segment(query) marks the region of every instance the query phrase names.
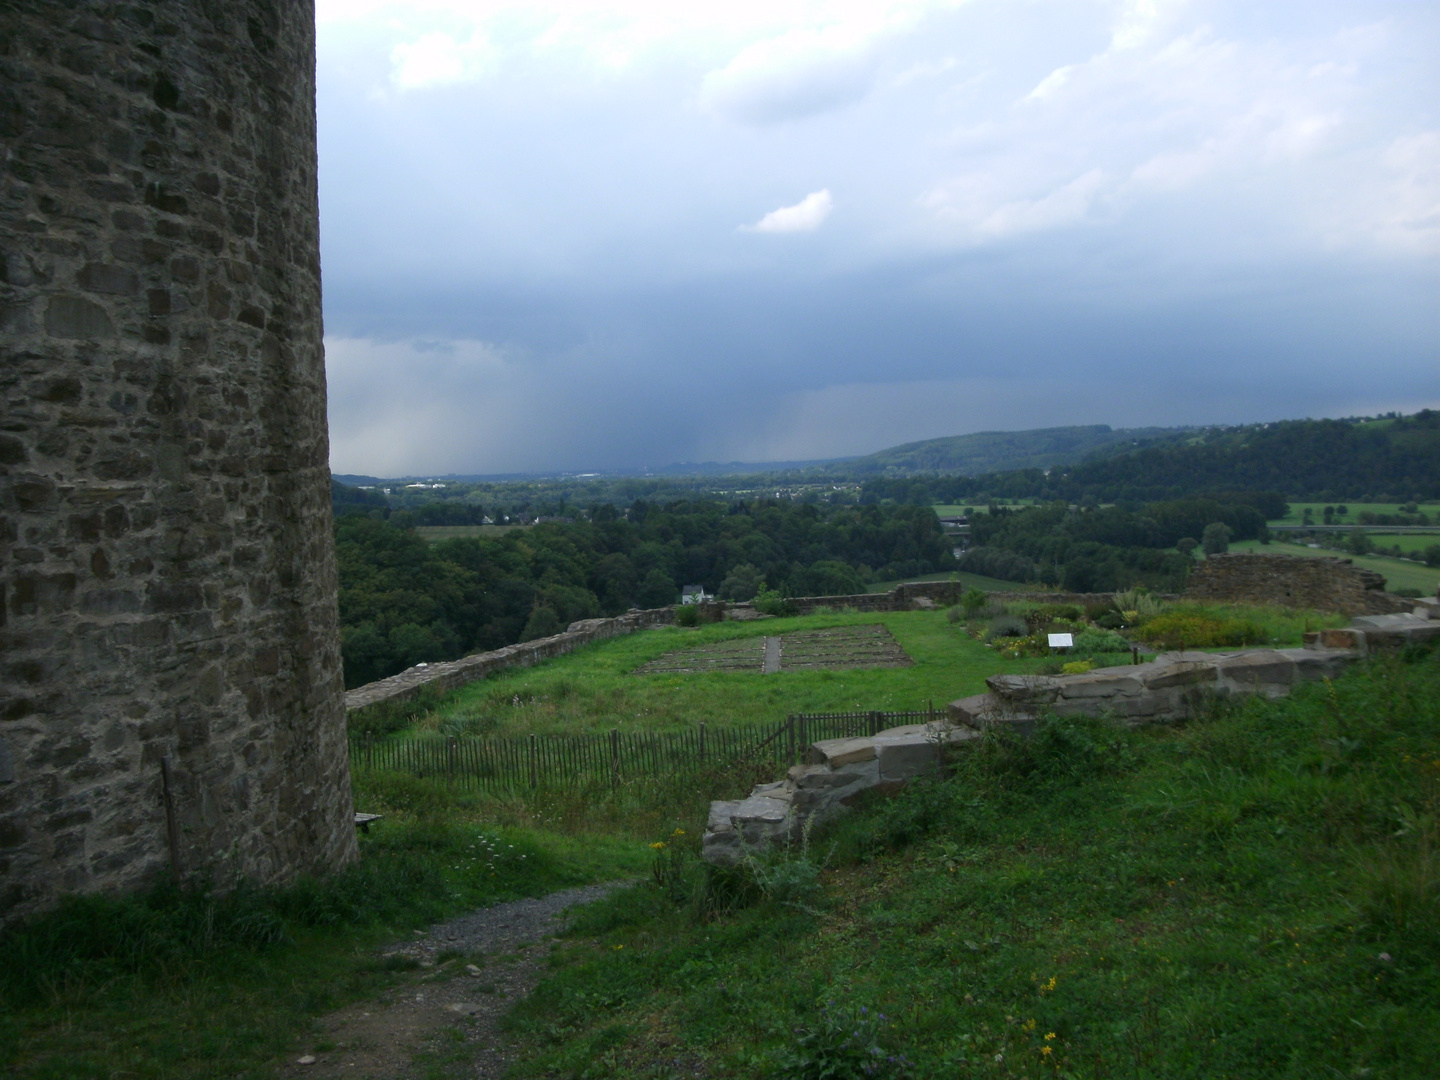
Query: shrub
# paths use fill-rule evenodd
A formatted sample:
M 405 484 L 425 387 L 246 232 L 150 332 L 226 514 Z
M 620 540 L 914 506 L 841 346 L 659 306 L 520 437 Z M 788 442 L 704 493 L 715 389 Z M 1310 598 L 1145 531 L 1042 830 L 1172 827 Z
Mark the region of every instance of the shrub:
M 1091 657 L 1104 654 L 1129 652 L 1131 647 L 1130 642 L 1119 634 L 1107 629 L 1090 627 L 1075 636 L 1071 654 L 1078 657 Z
M 1091 670 L 1094 666 L 1093 661 L 1086 659 L 1063 664 L 1061 668 L 1061 674 L 1072 675 L 1079 674 L 1083 674 Z
M 967 616 L 972 617 L 982 609 L 986 607 L 989 601 L 989 597 L 984 591 L 972 588 L 965 593 L 961 600 L 961 606 Z
M 887 1017 L 864 1007 L 854 1008 L 829 1001 L 824 1005 L 816 1022 L 796 1030 L 794 1043 L 776 1056 L 772 1075 L 779 1080 L 846 1080 L 864 1078 L 904 1077 L 910 1074 L 909 1062 L 902 1056 L 888 1053 L 880 1044 Z
M 764 614 L 775 616 L 790 616 L 796 613 L 795 605 L 786 598 L 777 590 L 770 589 L 762 583 L 754 599 L 754 603 L 756 610 Z
M 1014 615 L 1001 615 L 990 621 L 987 640 L 993 641 L 1002 638 L 1024 637 L 1028 632 L 1028 626 L 1025 619 Z
M 1248 619 L 1224 619 L 1193 612 L 1170 612 L 1151 619 L 1136 630 L 1135 635 L 1144 641 L 1169 649 L 1226 647 L 1264 644 L 1269 636 L 1264 627 Z
M 1232 533 L 1231 529 L 1222 522 L 1213 522 L 1205 526 L 1202 533 L 1201 544 L 1203 552 L 1208 556 L 1227 552 Z
M 682 627 L 697 627 L 701 621 L 699 605 L 690 604 L 677 607 L 675 613 L 675 624 Z

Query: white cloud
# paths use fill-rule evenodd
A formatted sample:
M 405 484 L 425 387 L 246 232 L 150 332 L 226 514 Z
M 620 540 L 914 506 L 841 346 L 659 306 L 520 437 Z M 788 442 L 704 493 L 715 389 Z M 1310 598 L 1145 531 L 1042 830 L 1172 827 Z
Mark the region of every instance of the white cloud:
M 1027 95 L 1025 100 L 1042 100 L 1052 95 L 1067 83 L 1076 69 L 1076 65 L 1065 65 L 1054 70 L 1038 83 L 1031 92 Z
M 393 47 L 391 80 L 397 88 L 404 90 L 471 81 L 481 77 L 493 70 L 498 58 L 497 51 L 483 34 L 477 31 L 465 42 L 443 32 L 428 32 L 412 42 L 401 42 Z
M 766 233 L 787 233 L 813 231 L 823 223 L 833 210 L 834 202 L 829 189 L 823 189 L 808 195 L 797 204 L 776 209 L 766 214 L 754 225 L 742 226 L 743 231 Z
M 873 83 L 876 60 L 872 46 L 873 26 L 844 25 L 819 28 L 803 27 L 745 46 L 723 67 L 705 74 L 699 96 L 704 108 L 745 123 L 764 124 L 810 116 L 840 107 L 864 97 Z

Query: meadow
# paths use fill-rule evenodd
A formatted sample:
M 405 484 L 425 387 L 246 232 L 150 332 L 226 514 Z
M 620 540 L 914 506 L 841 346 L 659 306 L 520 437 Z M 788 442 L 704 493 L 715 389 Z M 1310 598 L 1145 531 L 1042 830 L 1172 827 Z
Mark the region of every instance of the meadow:
M 541 987 L 509 1020 L 524 1057 L 514 1077 L 1145 1076 L 1423 1076 L 1440 1045 L 1440 836 L 1440 665 L 1433 654 L 1386 659 L 1285 701 L 1222 705 L 1194 724 L 1130 731 L 1090 722 L 1052 722 L 1029 742 L 993 735 L 952 761 L 946 778 L 870 805 L 795 849 L 724 872 L 704 868 L 695 856 L 707 804 L 774 777 L 752 764 L 725 761 L 684 777 L 634 778 L 605 792 L 538 791 L 486 796 L 399 774 L 357 774 L 356 809 L 382 813 L 356 865 L 330 880 L 226 894 L 169 887 L 131 898 L 80 898 L 0 940 L 0 1060 L 12 1075 L 41 1078 L 274 1076 L 280 1062 L 316 1049 L 314 1018 L 421 977 L 376 950 L 436 920 L 487 903 L 603 880 L 641 881 L 612 900 L 578 911 Z M 495 731 L 625 725 L 651 729 L 833 708 L 912 706 L 976 691 L 987 674 L 1053 667 L 1047 657 L 1008 661 L 937 611 L 875 615 L 835 614 L 639 633 L 414 706 L 409 714 L 417 732 L 494 717 Z M 695 642 L 882 621 L 916 662 L 894 669 L 633 676 L 639 664 Z M 1181 605 L 1170 611 L 1248 620 L 1287 645 L 1316 620 L 1313 613 Z M 427 1077 L 465 1076 L 467 1058 L 460 1050 L 425 1066 Z

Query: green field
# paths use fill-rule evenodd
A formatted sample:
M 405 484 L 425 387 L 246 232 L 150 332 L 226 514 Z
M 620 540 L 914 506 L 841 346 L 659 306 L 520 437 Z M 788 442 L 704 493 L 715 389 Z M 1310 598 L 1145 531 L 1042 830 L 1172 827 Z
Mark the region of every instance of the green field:
M 1359 525 L 1358 517 L 1363 512 L 1386 514 L 1402 514 L 1401 503 L 1363 503 L 1340 500 L 1332 503 L 1289 502 L 1290 513 L 1284 518 L 1271 521 L 1271 525 L 1299 525 L 1303 523 L 1303 511 L 1308 508 L 1312 511 L 1313 521 L 1318 525 L 1323 524 L 1323 510 L 1326 505 L 1335 506 L 1345 505 L 1348 512 L 1345 516 L 1335 518 L 1335 524 Z M 1440 514 L 1440 503 L 1418 503 L 1418 509 L 1433 520 Z
M 724 874 L 661 851 L 658 880 L 581 914 L 540 989 L 511 1015 L 526 1054 L 518 1077 L 907 1078 L 1263 1078 L 1364 1077 L 1411 1080 L 1432 1076 L 1440 1050 L 1440 843 L 1440 667 L 1433 656 L 1406 664 L 1390 661 L 1278 702 L 1252 700 L 1180 727 L 1124 731 L 1096 723 L 1052 721 L 1030 740 L 995 739 L 957 755 L 952 777 L 877 803 L 802 847 Z
M 456 691 L 421 721 L 420 730 L 501 734 L 621 730 L 672 730 L 704 720 L 708 724 L 781 722 L 789 712 L 916 709 L 933 701 L 938 708 L 957 698 L 984 691 L 984 677 L 1001 671 L 1030 672 L 1045 663 L 1041 660 L 1006 660 L 934 611 L 827 615 L 714 624 L 692 629 L 666 627 L 613 639 L 531 669 L 513 669 Z M 708 643 L 835 626 L 883 623 L 914 662 L 913 667 L 815 671 L 782 671 L 778 673 L 710 672 L 685 675 L 634 675 L 634 669 L 671 651 Z
M 933 504 L 932 508 L 938 516 L 960 516 L 968 509 L 973 509 L 979 512 L 988 512 L 988 502 L 983 504 Z M 1037 504 L 1038 500 L 1031 498 L 995 499 L 996 505 L 1013 506 L 1027 506 Z
M 165 889 L 131 898 L 87 897 L 0 940 L 0 1066 L 31 1078 L 274 1078 L 304 1053 L 334 1054 L 314 1019 L 345 1004 L 425 991 L 428 979 L 465 978 L 462 956 L 427 973 L 382 959 L 376 949 L 451 913 L 587 881 L 643 877 L 646 883 L 580 913 L 551 955 L 545 981 L 508 1021 L 521 1055 L 510 1077 L 739 1080 L 874 1076 L 888 1080 L 951 1080 L 955 1077 L 1417 1077 L 1430 1075 L 1440 1044 L 1440 667 L 1433 654 L 1384 660 L 1281 702 L 1220 703 L 1194 723 L 1130 731 L 1087 720 L 1046 723 L 1029 741 L 996 734 L 954 756 L 951 777 L 869 805 L 799 847 L 728 872 L 705 870 L 694 856 L 709 799 L 738 796 L 772 775 L 742 762 L 590 792 L 535 791 L 489 796 L 402 774 L 358 774 L 356 807 L 385 816 L 361 842 L 362 861 L 331 880 L 218 896 Z M 909 708 L 979 690 L 986 674 L 1034 670 L 1045 660 L 1005 661 L 936 612 L 825 615 L 641 632 L 464 688 L 420 717 L 421 727 L 510 733 L 771 720 L 799 710 Z M 729 639 L 876 621 L 884 623 L 916 663 L 903 669 L 634 676 L 634 668 L 673 649 Z M 459 1039 L 413 1074 L 437 1080 L 475 1074 Z M 1304 613 L 1253 611 L 1288 642 L 1298 634 Z
M 1421 553 L 1433 546 L 1440 545 L 1440 529 L 1435 533 L 1425 534 L 1409 533 L 1405 534 L 1387 533 L 1378 527 L 1375 531 L 1367 529 L 1366 533 L 1374 543 L 1386 546 L 1397 546 L 1403 551 Z
M 1440 568 L 1427 567 L 1419 563 L 1382 556 L 1352 556 L 1342 552 L 1310 548 L 1303 545 L 1278 542 L 1262 545 L 1257 541 L 1243 541 L 1230 544 L 1229 551 L 1295 555 L 1313 557 L 1337 557 L 1350 559 L 1355 565 L 1384 575 L 1389 588 L 1419 588 L 1423 594 L 1433 596 L 1440 585 Z

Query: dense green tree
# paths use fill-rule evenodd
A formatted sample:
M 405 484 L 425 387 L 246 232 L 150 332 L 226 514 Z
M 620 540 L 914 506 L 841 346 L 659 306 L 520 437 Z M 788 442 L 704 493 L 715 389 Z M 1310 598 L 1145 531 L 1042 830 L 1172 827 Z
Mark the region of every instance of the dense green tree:
M 1205 526 L 1201 538 L 1201 547 L 1206 556 L 1226 553 L 1232 536 L 1232 531 L 1229 526 L 1222 522 L 1216 521 Z

